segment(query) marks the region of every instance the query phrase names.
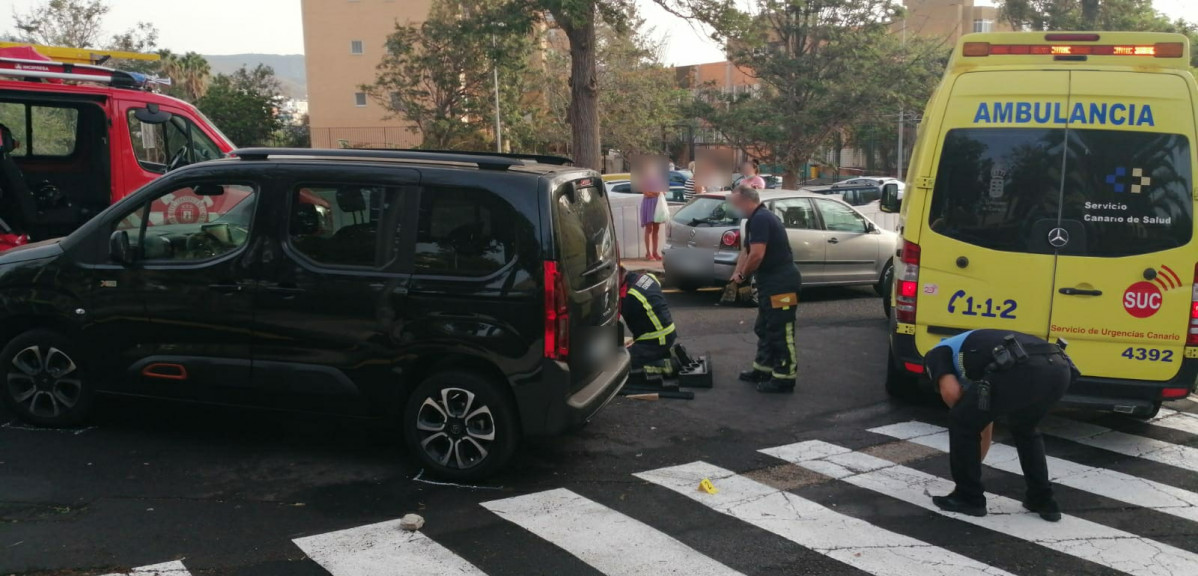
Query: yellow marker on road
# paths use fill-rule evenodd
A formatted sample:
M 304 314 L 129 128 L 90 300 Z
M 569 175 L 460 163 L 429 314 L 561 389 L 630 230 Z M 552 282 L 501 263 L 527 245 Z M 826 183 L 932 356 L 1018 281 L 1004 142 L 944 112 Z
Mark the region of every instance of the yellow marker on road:
M 718 493 L 718 490 L 709 479 L 705 478 L 700 482 L 699 489 L 709 494 L 714 494 Z

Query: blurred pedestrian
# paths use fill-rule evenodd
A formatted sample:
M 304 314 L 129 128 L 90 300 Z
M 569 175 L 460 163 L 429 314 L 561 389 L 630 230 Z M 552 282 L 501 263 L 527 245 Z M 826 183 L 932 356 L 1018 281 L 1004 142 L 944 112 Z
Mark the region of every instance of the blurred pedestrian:
M 757 391 L 770 393 L 793 392 L 797 378 L 797 351 L 795 341 L 795 326 L 799 291 L 801 286 L 801 275 L 795 263 L 787 232 L 780 219 L 761 202 L 759 191 L 743 182 L 732 191 L 730 200 L 737 212 L 745 219 L 745 242 L 732 281 L 743 286 L 755 273 L 758 293 L 758 313 L 754 328 L 758 341 L 757 353 L 752 368 L 739 374 L 740 380 L 756 384 Z
M 668 210 L 663 196 L 668 189 L 667 181 L 656 162 L 647 160 L 634 164 L 633 184 L 643 196 L 640 209 L 640 223 L 644 230 L 645 252 L 647 260 L 658 261 L 662 260 L 659 250 L 659 237 L 660 225 L 668 219 Z
M 738 184 L 743 184 L 755 189 L 761 190 L 766 188 L 766 181 L 758 174 L 759 168 L 759 162 L 755 159 L 748 159 L 743 162 L 740 167 L 742 178 Z
M 981 464 L 989 447 L 993 421 L 1006 416 L 1012 434 L 1027 487 L 1023 507 L 1054 523 L 1062 518 L 1050 482 L 1042 436 L 1037 427 L 1046 414 L 1062 397 L 1078 373 L 1062 347 L 1027 334 L 990 329 L 969 331 L 944 340 L 925 355 L 925 369 L 950 409 L 950 465 L 955 488 L 949 495 L 933 497 L 933 501 L 940 509 L 979 517 L 987 514 L 985 491 L 981 479 Z

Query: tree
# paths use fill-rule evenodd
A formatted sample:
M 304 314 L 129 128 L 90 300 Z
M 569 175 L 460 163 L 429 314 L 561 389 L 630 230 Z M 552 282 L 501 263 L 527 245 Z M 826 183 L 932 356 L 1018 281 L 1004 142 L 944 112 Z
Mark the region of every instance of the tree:
M 220 74 L 213 78 L 205 94 L 197 101 L 197 107 L 208 116 L 234 142 L 241 146 L 271 145 L 282 126 L 276 110 L 283 99 L 278 81 L 270 67 L 261 64 L 252 69 L 243 66 L 230 75 Z
M 1014 28 L 1042 31 L 1065 30 L 1111 30 L 1173 32 L 1189 35 L 1193 44 L 1198 44 L 1198 27 L 1195 23 L 1182 20 L 1172 21 L 1154 8 L 1151 0 L 1001 0 L 1000 5 L 1000 15 Z M 1191 65 L 1198 67 L 1198 51 L 1194 52 Z
M 929 84 L 927 60 L 932 53 L 917 49 L 915 44 L 904 45 L 889 32 L 889 24 L 901 16 L 901 7 L 893 0 L 756 0 L 753 12 L 729 13 L 733 8 L 721 4 L 715 18 L 708 18 L 724 26 L 714 26 L 717 36 L 726 42 L 730 61 L 752 73 L 761 83 L 757 95 L 739 95 L 721 102 L 709 102 L 709 115 L 704 119 L 722 134 L 737 133 L 731 140 L 753 142 L 745 148 L 764 161 L 783 165 L 785 185 L 795 185 L 799 172 L 822 146 L 841 136 L 848 127 L 879 110 L 898 106 L 911 91 L 909 84 Z
M 18 32 L 18 41 L 36 44 L 82 48 L 97 47 L 104 33 L 103 21 L 111 9 L 105 0 L 48 0 L 23 14 L 13 13 L 14 25 Z M 101 47 L 105 49 L 140 52 L 152 50 L 156 45 L 158 30 L 149 23 L 139 22 L 135 27 L 114 35 Z
M 410 121 L 423 137 L 422 147 L 441 149 L 486 147 L 485 124 L 494 114 L 493 94 L 494 66 L 506 79 L 518 76 L 531 49 L 529 31 L 532 19 L 522 14 L 504 10 L 504 3 L 498 1 L 438 0 L 434 4 L 426 21 L 420 24 L 398 24 L 386 43 L 386 54 L 378 66 L 375 83 L 361 87 L 394 116 Z

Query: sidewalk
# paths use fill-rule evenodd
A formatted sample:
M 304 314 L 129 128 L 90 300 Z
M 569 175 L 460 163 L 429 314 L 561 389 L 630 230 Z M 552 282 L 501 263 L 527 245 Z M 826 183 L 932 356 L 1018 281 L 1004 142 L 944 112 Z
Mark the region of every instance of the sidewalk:
M 641 259 L 622 259 L 621 263 L 628 271 L 645 271 L 657 274 L 664 274 L 664 269 L 662 261 L 656 261 Z

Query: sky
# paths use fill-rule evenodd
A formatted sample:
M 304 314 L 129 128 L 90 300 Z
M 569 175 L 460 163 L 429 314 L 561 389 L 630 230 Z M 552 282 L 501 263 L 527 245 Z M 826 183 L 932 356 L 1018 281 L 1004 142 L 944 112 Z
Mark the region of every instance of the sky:
M 160 31 L 159 45 L 177 52 L 195 51 L 204 54 L 268 53 L 277 54 L 298 54 L 303 52 L 302 23 L 299 0 L 152 0 L 110 0 L 111 11 L 106 22 L 109 34 L 129 28 L 139 21 L 151 21 Z M 653 35 L 663 41 L 663 58 L 668 65 L 683 65 L 720 61 L 725 58 L 718 46 L 698 27 L 664 12 L 650 0 L 637 0 L 647 21 L 653 25 Z M 1198 0 L 1153 0 L 1156 8 L 1172 17 L 1198 21 Z M 0 5 L 12 5 L 11 9 L 0 8 L 0 31 L 12 29 L 11 11 L 24 12 L 41 0 L 4 0 Z M 978 0 L 979 6 L 989 0 Z

